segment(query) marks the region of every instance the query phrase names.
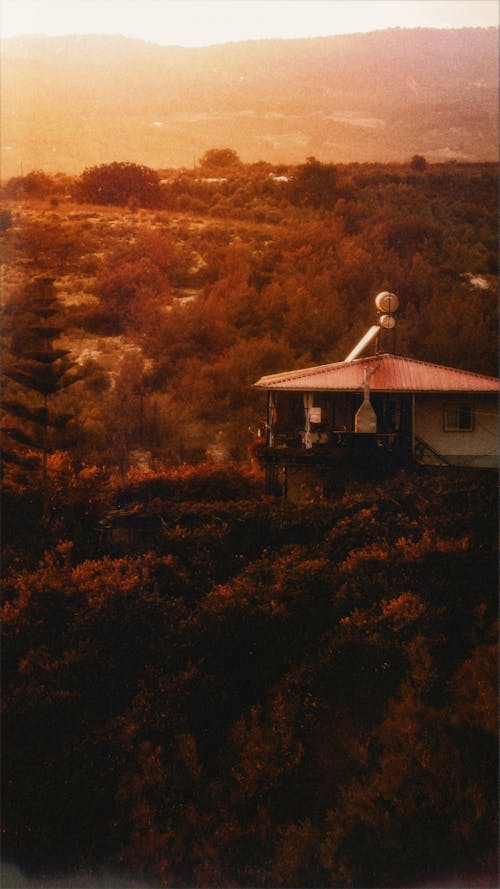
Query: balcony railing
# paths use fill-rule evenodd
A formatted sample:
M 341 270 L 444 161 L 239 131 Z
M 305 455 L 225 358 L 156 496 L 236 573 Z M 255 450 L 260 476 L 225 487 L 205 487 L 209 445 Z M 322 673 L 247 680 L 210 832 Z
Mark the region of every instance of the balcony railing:
M 364 433 L 348 432 L 344 430 L 319 430 L 310 432 L 302 431 L 295 433 L 280 433 L 274 435 L 272 448 L 277 449 L 312 450 L 317 451 L 323 450 L 333 451 L 342 449 L 355 450 L 366 447 L 377 447 L 389 452 L 410 448 L 410 433 L 393 432 L 383 433 Z

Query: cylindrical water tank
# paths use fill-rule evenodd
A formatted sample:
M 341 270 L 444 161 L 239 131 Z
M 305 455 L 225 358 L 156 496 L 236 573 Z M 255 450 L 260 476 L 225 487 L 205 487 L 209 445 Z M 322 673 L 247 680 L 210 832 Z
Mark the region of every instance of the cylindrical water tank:
M 397 310 L 399 303 L 398 297 L 393 293 L 387 291 L 383 291 L 376 296 L 375 301 L 377 309 L 381 312 L 387 313 L 391 313 Z
M 379 316 L 379 324 L 381 328 L 388 329 L 393 329 L 396 325 L 395 319 L 392 315 L 384 314 Z

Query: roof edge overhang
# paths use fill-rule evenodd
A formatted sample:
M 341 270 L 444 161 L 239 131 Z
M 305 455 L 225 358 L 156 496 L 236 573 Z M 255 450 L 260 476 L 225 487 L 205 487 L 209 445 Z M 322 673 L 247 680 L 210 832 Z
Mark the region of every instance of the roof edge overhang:
M 300 379 L 300 377 L 312 374 L 319 374 L 340 367 L 347 362 L 337 362 L 318 366 L 314 366 L 276 373 L 263 376 L 258 381 L 253 384 L 253 387 L 268 388 L 265 381 L 273 381 L 278 382 L 281 378 L 282 382 L 292 378 Z M 353 361 L 350 364 L 358 363 Z
M 370 386 L 370 394 L 405 395 L 437 396 L 448 395 L 466 396 L 469 395 L 488 395 L 498 397 L 499 395 L 498 391 L 491 389 L 486 389 L 482 390 L 478 389 L 473 390 L 444 388 L 443 389 L 379 388 L 375 386 Z M 326 394 L 354 394 L 363 392 L 363 385 L 351 388 L 301 387 L 293 388 L 295 387 L 265 386 L 257 387 L 264 391 L 270 391 L 299 394 L 305 392 L 314 392 Z
M 382 354 L 345 361 L 287 371 L 261 377 L 253 386 L 263 390 L 296 392 L 311 391 L 334 392 L 356 392 L 363 389 L 362 378 L 353 385 L 350 380 L 348 386 L 339 379 L 339 385 L 321 385 L 321 377 L 327 374 L 335 374 L 340 376 L 356 367 L 368 367 L 374 372 L 370 381 L 370 391 L 385 393 L 431 394 L 498 393 L 500 382 L 499 378 L 480 374 L 475 372 L 391 354 Z M 441 385 L 422 385 L 412 386 L 410 380 L 400 385 L 377 386 L 377 371 L 391 363 L 396 367 L 405 367 L 405 374 L 411 373 L 412 367 L 417 376 L 424 370 L 428 373 L 440 374 L 442 378 Z M 444 379 L 457 374 L 465 385 L 457 385 L 457 380 Z

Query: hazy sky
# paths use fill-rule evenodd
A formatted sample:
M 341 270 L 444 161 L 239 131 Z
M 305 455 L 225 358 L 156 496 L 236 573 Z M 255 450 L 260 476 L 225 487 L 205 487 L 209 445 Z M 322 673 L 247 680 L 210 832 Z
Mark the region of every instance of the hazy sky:
M 499 0 L 0 0 L 2 37 L 26 34 L 119 34 L 169 45 L 197 46 L 250 39 L 305 37 L 375 30 L 392 27 L 454 27 L 498 25 Z

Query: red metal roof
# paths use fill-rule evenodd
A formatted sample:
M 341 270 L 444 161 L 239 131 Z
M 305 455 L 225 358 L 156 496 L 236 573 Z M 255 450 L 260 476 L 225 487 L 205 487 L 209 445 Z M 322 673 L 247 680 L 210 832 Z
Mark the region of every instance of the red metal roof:
M 389 354 L 384 354 L 358 359 L 264 376 L 254 385 L 261 388 L 271 390 L 308 391 L 358 391 L 362 389 L 364 370 L 371 370 L 370 390 L 374 392 L 407 392 L 411 393 L 424 392 L 432 393 L 447 392 L 498 392 L 500 383 L 498 378 L 403 357 Z

